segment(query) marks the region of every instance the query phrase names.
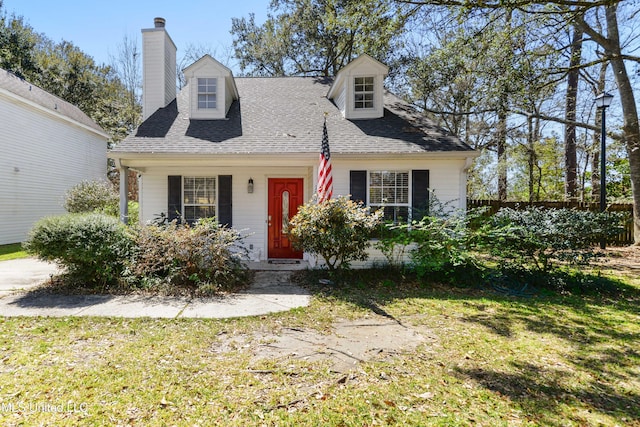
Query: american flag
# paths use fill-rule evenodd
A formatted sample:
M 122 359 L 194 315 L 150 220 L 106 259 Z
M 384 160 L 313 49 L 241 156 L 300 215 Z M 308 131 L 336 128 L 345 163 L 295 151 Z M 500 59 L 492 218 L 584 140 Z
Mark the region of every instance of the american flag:
M 331 199 L 333 190 L 332 172 L 328 135 L 326 123 L 326 117 L 325 117 L 323 129 L 322 144 L 319 160 L 318 179 L 318 186 L 317 190 L 318 196 L 318 203 L 322 203 L 326 200 Z

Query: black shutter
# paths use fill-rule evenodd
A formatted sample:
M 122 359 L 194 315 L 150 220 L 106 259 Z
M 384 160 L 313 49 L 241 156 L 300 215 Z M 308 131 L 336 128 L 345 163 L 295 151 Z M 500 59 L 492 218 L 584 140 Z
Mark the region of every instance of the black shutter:
M 429 202 L 429 170 L 412 170 L 412 220 L 419 220 L 428 214 Z
M 232 228 L 232 175 L 220 175 L 218 178 L 219 185 L 218 196 L 218 216 L 217 214 L 218 223 Z
M 352 200 L 361 202 L 366 205 L 367 197 L 367 170 L 351 170 L 350 173 L 350 192 Z
M 168 205 L 167 216 L 169 221 L 176 219 L 180 220 L 182 216 L 182 176 L 168 176 Z

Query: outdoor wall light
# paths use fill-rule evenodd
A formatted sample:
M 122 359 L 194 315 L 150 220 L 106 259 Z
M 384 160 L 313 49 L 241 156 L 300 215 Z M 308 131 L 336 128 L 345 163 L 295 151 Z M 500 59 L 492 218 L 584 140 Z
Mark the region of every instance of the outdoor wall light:
M 249 178 L 248 183 L 247 189 L 248 193 L 253 193 L 254 189 L 254 182 L 252 178 Z

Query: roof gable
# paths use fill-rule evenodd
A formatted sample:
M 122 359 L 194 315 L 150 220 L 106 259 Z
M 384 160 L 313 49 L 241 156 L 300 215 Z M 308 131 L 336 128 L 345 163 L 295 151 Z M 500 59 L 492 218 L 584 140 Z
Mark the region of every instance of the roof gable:
M 206 53 L 205 55 L 182 70 L 186 78 L 206 75 L 210 75 L 218 77 L 223 77 L 230 87 L 233 99 L 238 99 L 239 95 L 232 71 L 227 67 Z
M 207 54 L 183 70 L 186 82 L 186 88 L 189 88 L 190 98 L 190 119 L 206 120 L 225 119 L 231 106 L 234 101 L 238 100 L 239 96 L 237 86 L 231 70 Z M 207 89 L 213 89 L 204 96 L 214 96 L 213 105 L 203 106 L 199 104 L 199 98 L 201 95 L 199 91 L 199 79 L 203 78 L 212 79 L 213 84 Z
M 364 74 L 386 76 L 389 71 L 389 67 L 367 54 L 362 54 L 344 67 L 337 73 L 335 80 L 327 95 L 328 99 L 333 99 L 344 84 L 347 76 L 355 74 Z
M 184 74 L 190 74 L 192 73 L 197 74 L 204 69 L 209 71 L 211 70 L 215 71 L 216 75 L 231 76 L 232 72 L 230 69 L 212 57 L 208 54 L 206 54 L 193 63 L 183 69 Z
M 77 107 L 25 80 L 18 77 L 9 71 L 0 68 L 0 91 L 5 91 L 13 96 L 22 100 L 22 102 L 30 103 L 49 113 L 73 122 L 83 127 L 91 130 L 106 138 L 110 137 L 99 125 Z
M 337 73 L 334 83 L 328 91 L 327 97 L 332 100 L 341 112 L 343 117 L 354 120 L 361 119 L 375 119 L 384 117 L 384 79 L 388 73 L 388 67 L 368 55 L 363 54 L 351 62 Z

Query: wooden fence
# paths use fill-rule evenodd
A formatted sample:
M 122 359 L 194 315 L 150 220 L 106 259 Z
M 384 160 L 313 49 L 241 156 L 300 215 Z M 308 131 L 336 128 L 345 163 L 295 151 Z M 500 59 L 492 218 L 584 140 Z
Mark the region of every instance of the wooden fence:
M 529 203 L 530 202 L 512 202 L 493 200 L 485 200 L 467 199 L 467 208 L 470 209 L 480 207 L 488 206 L 491 214 L 496 213 L 501 207 L 516 209 L 525 209 L 530 206 L 559 209 L 564 208 L 582 210 L 599 211 L 599 203 L 591 203 L 571 201 L 541 201 Z M 628 215 L 624 230 L 618 237 L 609 239 L 608 243 L 614 245 L 628 245 L 634 243 L 633 222 L 633 204 L 610 204 L 606 207 L 608 211 L 623 212 Z

